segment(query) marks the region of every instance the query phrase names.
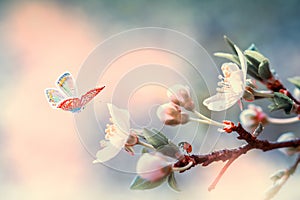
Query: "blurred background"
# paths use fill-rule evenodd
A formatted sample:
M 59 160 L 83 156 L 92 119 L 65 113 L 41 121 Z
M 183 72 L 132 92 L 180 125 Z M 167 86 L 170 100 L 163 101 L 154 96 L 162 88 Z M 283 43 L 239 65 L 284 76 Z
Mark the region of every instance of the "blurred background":
M 134 174 L 121 172 L 102 165 L 92 165 L 93 157 L 86 151 L 77 135 L 73 114 L 50 109 L 42 91 L 47 87 L 54 87 L 54 82 L 61 73 L 68 70 L 76 77 L 84 61 L 97 45 L 113 35 L 128 29 L 153 26 L 177 30 L 193 38 L 203 46 L 210 55 L 217 51 L 229 51 L 223 40 L 223 35 L 227 35 L 243 49 L 247 48 L 251 43 L 255 43 L 259 50 L 267 56 L 285 84 L 293 90 L 293 86 L 285 79 L 299 73 L 300 35 L 300 2 L 296 0 L 286 1 L 282 0 L 266 1 L 259 0 L 247 1 L 217 1 L 213 0 L 159 1 L 134 0 L 130 1 L 98 1 L 94 0 L 78 1 L 37 1 L 23 0 L 21 1 L 0 1 L 0 8 L 0 87 L 0 100 L 2 107 L 0 114 L 0 183 L 1 199 L 22 199 L 26 200 L 47 199 L 71 199 L 75 200 L 114 199 L 151 199 L 155 198 L 168 199 L 202 199 L 206 200 L 225 199 L 260 199 L 263 193 L 271 184 L 269 175 L 281 168 L 285 168 L 292 164 L 294 158 L 288 158 L 276 151 L 262 154 L 259 150 L 251 152 L 237 160 L 228 170 L 214 191 L 208 193 L 207 188 L 222 167 L 222 162 L 205 168 L 199 167 L 177 176 L 183 192 L 177 193 L 171 190 L 165 185 L 149 191 L 132 191 L 128 189 Z M 274 199 L 299 199 L 299 172 L 292 176 L 285 186 Z M 299 135 L 299 124 L 267 127 L 264 137 L 274 141 L 281 132 L 293 131 Z M 179 64 L 170 58 L 148 52 L 121 61 L 122 66 L 132 60 L 145 58 L 144 63 L 153 56 L 165 65 Z M 155 99 L 166 92 L 153 86 L 151 94 L 140 94 L 154 97 L 153 102 L 144 98 L 133 99 L 133 105 L 144 105 L 145 101 L 152 103 L 156 100 L 160 102 L 166 101 L 166 97 Z M 232 147 L 242 144 L 231 135 L 225 135 L 220 138 L 217 148 Z M 192 88 L 200 91 L 196 94 L 201 102 L 208 94 L 207 86 L 200 84 Z M 236 121 L 238 120 L 238 105 L 227 112 L 227 117 Z M 103 126 L 108 120 L 108 111 L 103 109 Z M 218 67 L 225 60 L 213 58 Z M 118 164 L 121 166 L 128 161 L 120 159 Z M 97 144 L 98 137 L 93 136 L 92 140 Z M 217 73 L 210 78 L 217 80 Z M 135 114 L 137 121 L 140 114 Z M 173 129 L 168 129 L 170 136 Z M 99 133 L 99 140 L 104 136 Z M 279 116 L 281 112 L 273 114 Z M 204 131 L 208 127 L 202 126 Z

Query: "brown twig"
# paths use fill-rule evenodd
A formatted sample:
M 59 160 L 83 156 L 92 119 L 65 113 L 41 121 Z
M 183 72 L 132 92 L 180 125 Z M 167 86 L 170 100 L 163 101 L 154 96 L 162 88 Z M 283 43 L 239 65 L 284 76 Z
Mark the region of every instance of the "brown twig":
M 284 94 L 290 98 L 298 105 L 300 105 L 300 103 L 288 90 L 279 79 L 273 76 L 273 77 L 266 82 L 262 82 L 266 87 L 274 92 L 279 92 Z
M 210 186 L 209 189 L 210 190 L 214 189 L 216 185 L 231 164 L 239 157 L 243 154 L 245 154 L 249 151 L 253 149 L 258 149 L 264 151 L 268 151 L 281 148 L 290 147 L 296 147 L 300 146 L 300 139 L 290 140 L 292 141 L 278 142 L 270 142 L 266 140 L 260 140 L 253 136 L 242 127 L 239 122 L 238 126 L 233 125 L 229 128 L 233 131 L 238 133 L 237 139 L 244 140 L 248 143 L 243 145 L 239 147 L 232 149 L 225 149 L 217 151 L 211 152 L 210 154 L 202 155 L 185 155 L 183 159 L 179 160 L 174 166 L 179 167 L 187 165 L 189 162 L 193 162 L 193 165 L 191 167 L 201 164 L 203 166 L 207 166 L 214 162 L 221 161 L 228 161 L 224 166 L 216 178 Z M 300 156 L 299 158 L 296 165 L 300 162 Z M 180 171 L 183 172 L 185 171 Z

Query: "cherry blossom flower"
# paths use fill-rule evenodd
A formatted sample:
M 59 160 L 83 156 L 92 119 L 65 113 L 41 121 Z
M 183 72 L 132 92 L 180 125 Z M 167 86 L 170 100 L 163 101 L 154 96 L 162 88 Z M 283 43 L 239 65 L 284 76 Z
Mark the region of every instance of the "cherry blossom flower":
M 234 63 L 224 63 L 221 68 L 223 75 L 218 75 L 221 80 L 217 85 L 221 88 L 217 88 L 217 94 L 214 95 L 204 100 L 203 104 L 213 111 L 222 111 L 227 109 L 234 105 L 238 101 L 242 98 L 245 90 L 246 85 L 247 63 L 246 59 L 240 49 L 236 45 L 235 47 L 240 61 L 241 69 Z
M 132 146 L 138 143 L 138 137 L 134 133 L 130 133 L 130 129 L 129 112 L 126 110 L 118 108 L 112 104 L 107 104 L 111 117 L 110 122 L 111 120 L 112 124 L 108 124 L 105 131 L 106 135 L 105 136 L 105 140 L 100 141 L 101 148 L 96 155 L 97 159 L 93 163 L 104 162 L 114 157 L 124 148 L 129 152 L 133 153 Z
M 142 178 L 149 181 L 153 182 L 158 181 L 169 175 L 172 171 L 172 163 L 167 160 L 166 156 L 165 156 L 160 153 L 156 152 L 157 153 L 145 153 L 138 159 L 136 170 L 138 175 Z
M 157 110 L 157 115 L 158 117 L 164 124 L 169 125 L 175 126 L 176 125 L 188 123 L 189 117 L 187 113 L 183 113 L 178 105 L 172 102 L 171 102 L 159 106 L 159 107 Z
M 253 104 L 249 104 L 248 107 L 248 109 L 243 110 L 240 114 L 240 121 L 244 128 L 248 129 L 246 130 L 251 130 L 257 127 L 259 123 L 263 123 L 261 124 L 264 125 L 268 122 L 268 116 L 265 114 L 260 106 L 257 106 Z
M 194 102 L 190 95 L 190 90 L 188 86 L 185 86 L 178 84 L 169 88 L 167 92 L 167 95 L 171 101 L 172 102 L 178 105 L 183 107 L 187 110 L 192 111 L 194 110 L 195 106 Z

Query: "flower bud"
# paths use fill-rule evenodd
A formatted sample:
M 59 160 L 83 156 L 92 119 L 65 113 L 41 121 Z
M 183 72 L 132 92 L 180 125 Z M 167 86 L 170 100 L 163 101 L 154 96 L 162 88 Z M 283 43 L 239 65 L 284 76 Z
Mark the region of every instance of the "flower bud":
M 271 176 L 271 178 L 274 182 L 272 186 L 268 188 L 266 192 L 265 193 L 265 198 L 263 199 L 267 200 L 272 199 L 278 192 L 285 183 L 289 177 L 290 175 L 288 171 L 286 170 L 280 170 Z
M 277 142 L 281 142 L 290 141 L 296 139 L 297 139 L 297 138 L 294 133 L 290 132 L 285 133 L 281 134 L 281 135 L 277 140 Z M 291 156 L 300 151 L 300 147 L 295 148 L 293 147 L 289 147 L 285 148 L 280 148 L 279 151 L 280 151 L 286 155 Z
M 189 117 L 188 114 L 184 113 L 182 113 L 180 107 L 176 104 L 172 102 L 161 105 L 157 110 L 157 115 L 159 119 L 167 125 L 171 125 L 173 126 L 186 123 L 189 121 Z
M 166 157 L 159 153 L 153 153 L 155 154 L 148 153 L 144 153 L 140 158 L 137 163 L 137 167 L 136 168 L 138 175 L 142 178 L 152 182 L 158 181 L 162 179 L 170 174 L 172 170 L 172 165 L 171 163 L 167 161 Z
M 133 132 L 131 132 L 128 137 L 126 143 L 125 142 L 124 148 L 129 154 L 134 155 L 135 152 L 134 151 L 133 146 L 139 143 L 139 139 L 137 135 Z
M 297 99 L 296 100 L 300 101 L 300 89 L 296 88 L 295 88 L 293 92 L 293 96 Z
M 248 85 L 245 89 L 245 90 L 243 94 L 243 99 L 249 102 L 251 102 L 255 100 L 255 97 L 253 93 L 252 94 L 252 90 Z
M 252 131 L 260 124 L 258 123 L 262 123 L 262 125 L 265 125 L 267 122 L 267 116 L 259 106 L 256 106 L 252 104 L 248 104 L 248 109 L 243 110 L 240 114 L 240 121 L 244 128 L 250 131 Z
M 274 184 L 267 189 L 265 193 L 265 198 L 263 199 L 269 200 L 273 198 L 279 191 L 283 185 L 284 183 L 284 178 L 283 180 L 279 180 Z
M 171 101 L 172 102 L 178 105 L 183 107 L 187 110 L 192 111 L 195 107 L 194 101 L 193 100 L 190 95 L 189 87 L 181 85 L 175 85 L 168 89 L 167 94 L 167 95 Z
M 285 175 L 287 174 L 287 170 L 283 169 L 279 170 L 274 173 L 270 176 L 270 179 L 275 182 L 276 181 L 280 179 Z

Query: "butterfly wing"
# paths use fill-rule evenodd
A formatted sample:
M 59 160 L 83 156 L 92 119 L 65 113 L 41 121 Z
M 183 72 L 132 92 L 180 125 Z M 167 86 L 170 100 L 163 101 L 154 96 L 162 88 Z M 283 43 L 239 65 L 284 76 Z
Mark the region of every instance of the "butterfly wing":
M 59 103 L 60 102 L 66 98 L 65 94 L 63 94 L 60 90 L 53 88 L 48 88 L 46 89 L 45 90 L 45 94 L 47 99 L 49 103 L 53 108 L 57 108 L 57 106 Z
M 86 93 L 87 94 L 82 95 L 81 100 L 81 105 L 82 107 L 86 105 L 89 102 L 104 89 L 105 86 L 104 86 L 100 88 L 96 88 L 91 90 Z
M 80 111 L 82 107 L 81 104 L 81 100 L 78 98 L 68 98 L 64 100 L 58 104 L 57 108 L 61 108 L 62 110 L 69 111 L 75 113 Z
M 73 97 L 77 96 L 77 93 L 75 83 L 73 76 L 69 72 L 65 72 L 60 76 L 56 82 L 57 87 L 63 91 L 68 97 Z

